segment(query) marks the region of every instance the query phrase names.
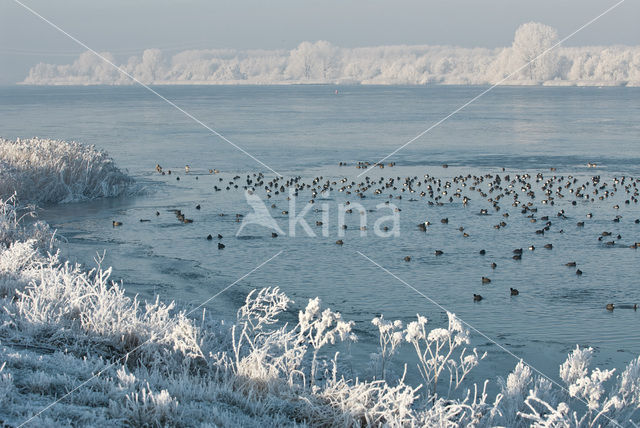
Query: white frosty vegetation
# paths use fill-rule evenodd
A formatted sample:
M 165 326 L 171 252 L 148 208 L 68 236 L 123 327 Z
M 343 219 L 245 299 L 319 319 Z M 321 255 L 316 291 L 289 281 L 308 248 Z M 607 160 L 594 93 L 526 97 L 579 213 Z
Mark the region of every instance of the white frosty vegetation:
M 414 85 L 437 84 L 494 84 L 507 78 L 504 84 L 519 85 L 545 84 L 550 85 L 640 85 L 640 46 L 557 47 L 547 52 L 558 42 L 557 30 L 539 23 L 531 22 L 522 25 L 517 29 L 512 46 L 494 49 L 420 45 L 416 46 L 403 45 L 354 48 L 340 48 L 325 41 L 303 42 L 293 50 L 251 50 L 243 51 L 230 49 L 188 50 L 166 58 L 160 49 L 148 49 L 139 57 L 132 57 L 118 66 L 144 84 L 285 84 L 298 83 L 357 84 L 407 84 Z M 90 52 L 84 52 L 72 64 L 60 65 L 41 63 L 33 67 L 22 83 L 38 85 L 108 85 L 133 84 L 132 80 Z M 118 63 L 112 55 L 107 52 L 100 54 L 114 63 Z
M 10 140 L 0 138 L 0 197 L 6 198 L 17 193 L 23 202 L 44 203 L 55 203 L 121 195 L 134 181 L 121 171 L 107 153 L 92 146 L 83 145 L 79 143 L 37 138 Z
M 379 317 L 372 320 L 380 335 L 380 371 L 371 379 L 359 379 L 343 365 L 339 351 L 356 340 L 352 324 L 313 298 L 296 314 L 291 309 L 293 302 L 276 287 L 252 291 L 238 311 L 236 323 L 214 321 L 205 316 L 193 318 L 172 304 L 142 302 L 125 294 L 121 284 L 109 281 L 110 271 L 96 258 L 97 267 L 89 271 L 61 260 L 50 246 L 52 234 L 46 225 L 30 226 L 21 223 L 12 200 L 0 200 L 0 214 L 0 421 L 13 427 L 32 417 L 33 426 L 126 426 L 144 427 L 177 426 L 403 426 L 482 427 L 493 426 L 582 427 L 629 426 L 640 422 L 640 358 L 632 361 L 622 373 L 590 368 L 593 349 L 575 348 L 558 372 L 565 391 L 538 377 L 522 362 L 498 385 L 499 393 L 491 399 L 487 393 L 488 380 L 481 385 L 468 385 L 463 379 L 485 356 L 468 350 L 469 332 L 453 314 L 448 314 L 448 325 L 427 330 L 427 318 L 420 316 L 406 325 Z M 399 347 L 415 348 L 422 384 L 407 383 L 404 375 L 391 381 L 384 375 Z M 57 399 L 56 405 L 38 413 Z

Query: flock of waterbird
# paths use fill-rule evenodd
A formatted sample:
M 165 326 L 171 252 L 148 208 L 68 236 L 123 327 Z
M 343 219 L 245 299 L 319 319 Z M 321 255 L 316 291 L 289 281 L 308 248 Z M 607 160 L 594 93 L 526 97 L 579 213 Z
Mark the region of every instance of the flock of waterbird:
M 266 200 L 289 191 L 286 199 L 308 193 L 311 197 L 308 203 L 313 204 L 319 196 L 335 191 L 345 194 L 345 207 L 351 205 L 350 198 L 363 199 L 370 195 L 388 195 L 386 200 L 407 198 L 411 201 L 426 200 L 427 206 L 442 206 L 447 203 L 461 202 L 462 206 L 468 206 L 472 196 L 489 203 L 489 208 L 481 208 L 477 215 L 490 215 L 490 210 L 497 212 L 501 211 L 503 204 L 509 204 L 529 219 L 529 223 L 542 223 L 541 227 L 533 231 L 537 235 L 543 235 L 551 230 L 553 223 L 548 215 L 537 217 L 538 204 L 551 206 L 568 197 L 572 199 L 570 203 L 564 203 L 568 210 L 582 201 L 592 202 L 613 200 L 614 195 L 623 192 L 624 205 L 638 204 L 640 188 L 640 179 L 627 176 L 613 177 L 606 181 L 600 175 L 586 176 L 580 178 L 570 175 L 555 175 L 555 168 L 550 168 L 552 175 L 546 176 L 541 172 L 534 174 L 509 174 L 504 173 L 489 173 L 482 175 L 459 175 L 447 179 L 431 175 L 404 177 L 376 177 L 364 176 L 359 182 L 345 177 L 333 180 L 318 176 L 306 181 L 300 176 L 288 178 L 280 177 L 269 179 L 262 173 L 247 174 L 244 178 L 237 174 L 230 179 L 219 178 L 213 187 L 214 191 L 243 189 L 250 193 L 264 193 Z M 604 230 L 597 239 L 606 246 L 626 245 L 634 250 L 640 248 L 640 242 L 632 241 L 622 245 L 623 236 Z M 356 162 L 355 168 L 368 170 L 376 167 L 384 170 L 385 165 L 366 162 Z M 180 209 L 171 209 L 178 221 L 186 224 L 193 223 Z M 501 221 L 492 226 L 496 229 L 506 228 L 510 213 L 503 212 Z M 619 305 L 608 303 L 605 309 L 626 308 L 637 309 L 637 304 Z M 426 232 L 432 224 L 428 219 L 416 224 L 419 231 Z M 569 261 L 564 265 L 576 269 L 575 273 L 579 276 L 583 274 L 576 261 Z M 559 209 L 555 216 L 560 222 L 569 219 L 564 209 Z M 521 260 L 524 248 L 515 248 L 511 257 L 515 260 Z M 156 165 L 156 171 L 163 175 L 172 175 L 172 171 Z M 617 213 L 611 217 L 612 223 L 620 223 L 623 217 Z M 510 296 L 519 296 L 519 290 L 510 287 Z M 457 230 L 465 237 L 470 236 L 461 225 Z M 491 278 L 484 276 L 480 279 L 483 284 L 491 283 Z M 576 222 L 575 227 L 582 228 L 586 225 L 584 220 Z M 473 301 L 480 301 L 484 298 L 479 294 L 473 294 Z M 439 257 L 444 254 L 444 250 L 438 249 L 433 253 Z M 235 220 L 239 223 L 244 215 L 235 213 Z M 218 169 L 208 169 L 209 174 L 220 174 Z M 345 167 L 353 165 L 346 162 L 339 162 L 338 166 Z M 619 203 L 611 206 L 615 213 L 620 209 Z M 113 220 L 113 227 L 122 226 L 122 222 Z M 188 164 L 185 168 L 185 174 L 190 175 L 191 168 Z M 543 247 L 551 251 L 554 245 L 547 243 Z M 449 218 L 441 218 L 439 223 L 448 224 Z M 596 168 L 598 164 L 588 163 L 587 168 Z M 587 221 L 595 216 L 591 213 L 586 213 Z M 338 239 L 336 245 L 344 245 L 344 239 Z M 218 242 L 218 249 L 225 249 L 223 242 Z M 555 227 L 554 232 L 563 233 L 563 229 Z M 403 260 L 410 262 L 412 258 L 408 254 Z M 640 225 L 640 218 L 635 218 L 633 223 Z M 491 262 L 491 268 L 495 270 L 498 264 Z M 534 251 L 536 246 L 530 245 L 527 250 Z M 209 234 L 205 239 L 214 240 L 213 235 Z M 394 167 L 396 163 L 388 163 L 386 167 Z M 351 214 L 354 210 L 347 208 L 346 213 Z M 487 252 L 482 249 L 478 254 L 483 255 Z M 196 204 L 195 209 L 200 210 L 201 206 Z M 273 231 L 272 238 L 279 237 Z M 288 215 L 288 211 L 284 210 L 282 215 Z M 218 241 L 224 237 L 217 234 Z M 139 219 L 144 223 L 150 219 Z M 276 203 L 270 207 L 276 209 Z M 323 222 L 316 222 L 317 227 Z

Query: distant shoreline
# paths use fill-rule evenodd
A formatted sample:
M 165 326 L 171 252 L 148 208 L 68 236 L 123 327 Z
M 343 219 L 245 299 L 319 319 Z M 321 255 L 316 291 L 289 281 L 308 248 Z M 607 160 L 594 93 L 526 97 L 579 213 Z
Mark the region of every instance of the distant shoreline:
M 187 85 L 247 84 L 252 85 L 330 84 L 387 85 L 495 85 L 504 83 L 513 86 L 531 85 L 558 86 L 640 86 L 640 46 L 598 46 L 564 47 L 556 29 L 540 23 L 530 22 L 522 25 L 517 29 L 511 46 L 493 48 L 468 48 L 438 45 L 388 45 L 354 48 L 340 47 L 323 40 L 302 42 L 292 50 L 189 49 L 173 54 L 155 48 L 145 49 L 139 56 L 117 57 L 109 52 L 86 51 L 67 64 L 38 63 L 31 68 L 22 83 L 41 85 L 84 85 L 103 84 L 116 85 L 136 83 L 160 85 L 182 84 Z
M 414 87 L 418 88 L 433 87 L 489 87 L 496 83 L 439 83 L 417 84 L 384 83 L 320 82 L 308 82 L 300 81 L 284 82 L 254 83 L 243 81 L 232 82 L 228 81 L 220 82 L 192 81 L 159 81 L 148 84 L 150 86 L 226 86 L 233 87 L 244 86 L 248 87 L 291 86 L 304 86 L 351 87 L 355 86 L 380 87 Z M 496 85 L 500 87 L 546 87 L 558 88 L 575 87 L 604 87 L 627 88 L 640 88 L 640 82 L 620 81 L 560 81 L 552 80 L 539 82 L 517 81 Z M 24 87 L 126 87 L 137 86 L 136 82 L 126 83 L 73 83 L 67 82 L 38 84 L 34 83 L 16 82 L 17 83 L 0 86 L 9 87 L 19 86 Z

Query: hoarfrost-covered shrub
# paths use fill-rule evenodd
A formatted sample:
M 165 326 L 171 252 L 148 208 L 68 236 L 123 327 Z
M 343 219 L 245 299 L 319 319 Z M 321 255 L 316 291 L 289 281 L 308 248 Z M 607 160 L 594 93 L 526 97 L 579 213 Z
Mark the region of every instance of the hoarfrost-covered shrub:
M 505 426 L 528 426 L 527 420 L 522 417 L 520 414 L 528 408 L 525 399 L 530 395 L 552 405 L 556 405 L 556 395 L 553 390 L 553 385 L 547 379 L 540 377 L 534 377 L 531 368 L 521 360 L 507 377 L 506 380 L 498 377 L 498 384 L 500 387 L 500 393 L 498 397 L 499 408 L 496 409 L 497 415 L 494 420 Z
M 45 249 L 51 248 L 54 233 L 46 223 L 39 221 L 26 225 L 21 221 L 26 217 L 36 217 L 32 207 L 28 207 L 24 209 L 18 208 L 16 194 L 14 193 L 5 199 L 0 196 L 0 247 L 7 247 L 15 243 L 28 240 L 34 241 L 40 248 Z
M 612 386 L 610 380 L 613 376 L 615 370 L 590 369 L 593 352 L 592 348 L 581 348 L 577 346 L 560 367 L 560 377 L 567 386 L 562 401 L 556 405 L 540 397 L 537 391 L 531 390 L 525 401 L 529 411 L 518 413 L 523 417 L 533 422 L 533 426 L 599 427 L 614 426 L 624 426 L 633 421 L 634 415 L 636 427 L 639 418 L 636 414 L 640 408 L 640 397 L 637 392 L 640 385 L 640 359 L 635 359 L 630 363 L 622 374 L 618 376 Z
M 124 404 L 110 402 L 111 412 L 114 416 L 123 418 L 127 426 L 138 427 L 188 426 L 187 421 L 182 421 L 179 412 L 179 407 L 178 403 L 165 389 L 158 392 L 153 392 L 148 384 L 140 390 L 127 394 Z
M 22 202 L 43 203 L 67 202 L 105 197 L 119 196 L 129 188 L 134 181 L 121 171 L 107 153 L 96 148 L 78 143 L 39 138 L 10 140 L 0 138 L 0 197 L 7 198 L 16 193 L 20 196 Z
M 485 357 L 486 353 L 479 355 L 475 347 L 470 354 L 464 346 L 470 344 L 469 331 L 463 328 L 461 321 L 453 314 L 448 312 L 448 328 L 436 328 L 428 332 L 425 327 L 428 321 L 426 317 L 417 314 L 417 321 L 410 322 L 404 332 L 406 341 L 414 347 L 419 361 L 418 369 L 428 388 L 427 393 L 436 398 L 439 379 L 445 369 L 449 374 L 449 393 L 460 386 L 468 373 Z
M 318 354 L 321 348 L 329 344 L 335 344 L 337 338 L 341 341 L 350 340 L 356 341 L 357 337 L 351 331 L 354 325 L 353 321 L 343 321 L 340 313 L 333 312 L 328 308 L 321 312 L 321 303 L 319 298 L 310 299 L 304 311 L 299 311 L 298 333 L 298 337 L 305 340 L 313 348 L 310 375 L 310 382 L 313 386 L 316 380 L 318 365 Z
M 119 284 L 109 281 L 111 268 L 103 270 L 100 266 L 85 273 L 79 265 L 72 265 L 67 262 L 62 264 L 58 262 L 57 257 L 50 257 L 41 265 L 41 275 L 22 291 L 18 291 L 18 298 L 15 305 L 20 318 L 33 328 L 45 328 L 50 325 L 91 336 L 98 336 L 108 340 L 110 348 L 118 354 L 133 352 L 135 356 L 147 360 L 162 358 L 157 354 L 158 346 L 167 346 L 189 358 L 198 358 L 203 356 L 198 343 L 197 331 L 192 320 L 185 317 L 184 312 L 172 313 L 175 304 L 166 305 L 158 300 L 141 305 L 137 298 L 129 298 Z M 79 339 L 75 337 L 66 338 L 61 332 L 58 340 L 63 341 Z
M 24 225 L 21 219 L 32 214 L 29 210 L 19 217 L 15 195 L 6 200 L 0 199 L 0 298 L 12 298 L 16 290 L 24 288 L 29 281 L 33 278 L 44 258 L 39 254 L 43 251 L 52 249 L 54 237 L 54 233 L 45 222 L 38 222 Z
M 0 366 L 0 405 L 4 404 L 5 399 L 11 396 L 13 385 L 12 378 L 11 374 L 4 371 L 6 363 L 7 362 L 3 362 Z
M 379 354 L 377 354 L 380 364 L 380 379 L 386 379 L 387 369 L 387 365 L 395 353 L 397 349 L 403 342 L 403 324 L 401 320 L 389 321 L 384 320 L 383 314 L 382 315 L 371 320 L 372 324 L 377 327 L 379 336 Z
M 640 409 L 640 357 L 638 357 L 631 362 L 619 377 L 615 389 L 618 393 L 621 401 Z
M 350 426 L 401 426 L 413 426 L 417 421 L 415 409 L 412 407 L 419 397 L 417 392 L 421 387 L 412 387 L 405 384 L 403 378 L 395 387 L 382 380 L 367 382 L 362 382 L 357 379 L 353 381 L 348 381 L 343 378 L 330 380 L 324 388 L 319 391 L 319 395 L 326 400 L 331 406 L 340 410 L 342 414 L 340 421 L 331 421 L 333 425 Z M 313 422 L 322 425 L 322 418 L 318 418 Z
M 245 378 L 267 382 L 282 377 L 286 378 L 288 384 L 292 386 L 301 381 L 301 386 L 314 385 L 318 377 L 319 353 L 325 345 L 335 345 L 337 341 L 356 340 L 355 336 L 351 332 L 354 323 L 344 321 L 339 313 L 333 312 L 329 309 L 321 310 L 320 299 L 310 299 L 304 311 L 299 312 L 297 324 L 291 329 L 286 325 L 276 328 L 266 328 L 276 323 L 277 315 L 286 310 L 292 301 L 276 287 L 263 289 L 256 294 L 250 293 L 244 305 L 238 312 L 238 326 L 232 327 L 235 373 Z M 302 365 L 306 357 L 311 359 L 308 370 Z
M 289 384 L 293 385 L 296 374 L 303 376 L 299 369 L 307 347 L 298 340 L 295 333 L 285 326 L 276 328 L 272 327 L 277 321 L 277 316 L 285 310 L 292 301 L 276 287 L 251 292 L 247 297 L 243 306 L 237 312 L 237 326 L 232 327 L 233 355 L 233 369 L 236 375 L 246 378 L 253 382 L 259 381 L 266 384 L 275 380 L 285 378 Z

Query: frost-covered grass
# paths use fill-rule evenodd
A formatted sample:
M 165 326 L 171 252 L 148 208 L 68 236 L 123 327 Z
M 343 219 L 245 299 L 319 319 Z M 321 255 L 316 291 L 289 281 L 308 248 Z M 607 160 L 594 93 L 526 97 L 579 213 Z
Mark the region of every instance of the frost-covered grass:
M 279 321 L 291 309 L 292 301 L 276 287 L 250 292 L 233 323 L 212 320 L 203 313 L 193 314 L 160 301 L 142 302 L 125 294 L 121 284 L 109 281 L 110 269 L 98 264 L 91 271 L 64 261 L 49 247 L 51 232 L 43 224 L 37 228 L 21 226 L 12 201 L 1 200 L 0 205 L 0 280 L 2 307 L 0 314 L 0 421 L 13 427 L 29 420 L 31 426 L 333 426 L 419 426 L 466 427 L 507 426 L 576 427 L 625 426 L 640 423 L 640 357 L 620 373 L 590 367 L 593 349 L 577 347 L 560 367 L 559 374 L 566 391 L 537 376 L 521 361 L 506 378 L 498 381 L 499 394 L 490 398 L 486 392 L 489 380 L 480 385 L 467 384 L 465 377 L 485 356 L 469 349 L 469 332 L 452 313 L 446 327 L 429 329 L 428 319 L 419 315 L 405 326 L 401 321 L 376 318 L 372 321 L 381 335 L 377 371 L 371 378 L 357 378 L 346 368 L 341 352 L 357 339 L 353 332 L 354 324 L 322 305 L 316 297 L 298 311 L 295 324 Z M 406 367 L 401 361 L 394 361 L 401 346 L 415 349 L 422 385 L 409 384 L 404 376 L 389 377 L 389 366 Z
M 21 202 L 44 203 L 54 203 L 117 196 L 123 193 L 132 183 L 132 179 L 121 171 L 107 153 L 92 146 L 87 146 L 79 143 L 37 138 L 10 140 L 0 138 L 0 197 L 6 198 L 16 193 L 20 196 Z

